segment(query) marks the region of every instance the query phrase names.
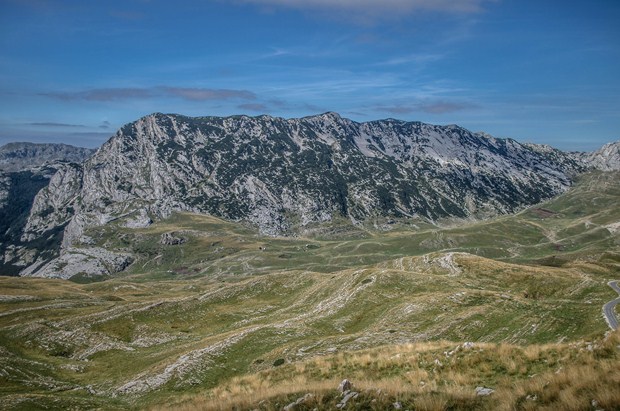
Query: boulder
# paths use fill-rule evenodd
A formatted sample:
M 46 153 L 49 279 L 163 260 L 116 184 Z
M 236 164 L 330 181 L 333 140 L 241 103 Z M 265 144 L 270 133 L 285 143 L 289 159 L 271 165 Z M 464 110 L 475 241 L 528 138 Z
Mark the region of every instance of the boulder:
M 484 387 L 476 387 L 475 391 L 478 397 L 479 396 L 487 396 L 491 395 L 494 391 L 493 389 Z
M 359 393 L 354 391 L 348 391 L 344 396 L 340 402 L 336 406 L 338 409 L 346 407 L 348 401 L 355 398 L 359 395 Z
M 315 396 L 311 393 L 308 393 L 304 395 L 305 396 L 299 398 L 295 401 L 289 404 L 283 408 L 283 411 L 293 411 L 298 405 L 302 404 Z
M 347 379 L 345 379 L 339 384 L 338 389 L 339 391 L 344 394 L 346 392 L 351 390 L 352 388 L 352 383 Z

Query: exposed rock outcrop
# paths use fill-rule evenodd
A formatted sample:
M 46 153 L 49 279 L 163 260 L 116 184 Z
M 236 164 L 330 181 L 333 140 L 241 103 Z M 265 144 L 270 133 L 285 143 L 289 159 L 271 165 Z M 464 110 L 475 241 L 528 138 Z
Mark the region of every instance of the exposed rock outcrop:
M 283 406 L 283 411 L 294 411 L 299 406 L 303 404 L 313 398 L 315 396 L 311 393 L 309 393 L 304 395 L 304 396 L 299 398 L 295 401 L 291 403 L 284 407 Z
M 108 275 L 121 271 L 131 264 L 133 258 L 128 254 L 114 253 L 98 247 L 92 247 L 90 248 L 72 248 L 65 251 L 60 257 L 56 258 L 40 267 L 33 265 L 25 270 L 22 275 L 27 276 L 68 279 L 76 275 L 82 275 L 88 277 Z
M 620 141 L 619 141 L 606 144 L 600 149 L 592 153 L 586 153 L 582 155 L 585 163 L 596 169 L 604 171 L 615 171 L 620 170 Z
M 165 245 L 179 245 L 184 243 L 188 240 L 184 237 L 181 237 L 174 234 L 176 233 L 164 233 L 163 235 L 162 233 L 160 240 L 160 244 Z

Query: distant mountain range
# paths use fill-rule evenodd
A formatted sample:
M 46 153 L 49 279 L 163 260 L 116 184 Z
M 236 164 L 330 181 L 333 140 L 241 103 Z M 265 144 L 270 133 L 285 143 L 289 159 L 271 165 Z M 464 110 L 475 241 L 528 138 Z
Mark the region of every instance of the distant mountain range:
M 32 167 L 41 166 L 47 162 L 62 161 L 77 162 L 81 163 L 93 154 L 97 150 L 62 144 L 41 144 L 21 142 L 10 143 L 0 147 L 0 171 L 11 172 L 24 170 Z
M 176 211 L 206 213 L 232 220 L 251 223 L 266 235 L 295 234 L 315 225 L 329 222 L 336 218 L 345 218 L 355 224 L 373 221 L 388 223 L 394 219 L 418 219 L 435 222 L 448 218 L 483 218 L 513 212 L 567 191 L 577 174 L 590 170 L 618 170 L 620 166 L 620 142 L 612 143 L 593 153 L 568 153 L 543 145 L 525 144 L 509 139 L 500 139 L 454 126 L 440 126 L 391 119 L 358 123 L 331 113 L 297 119 L 284 119 L 267 116 L 201 117 L 196 118 L 156 113 L 123 127 L 95 153 L 62 147 L 68 155 L 61 159 L 73 162 L 59 164 L 47 184 L 42 182 L 30 192 L 38 191 L 27 208 L 27 217 L 11 228 L 13 235 L 2 244 L 3 266 L 7 273 L 26 275 L 65 276 L 48 262 L 60 254 L 67 255 L 77 248 L 83 250 L 94 246 L 87 229 L 113 223 L 131 227 L 143 227 Z M 98 249 L 79 261 L 99 259 L 98 272 L 123 268 L 129 261 Z M 5 207 L 13 201 L 5 188 L 3 195 Z M 23 155 L 31 161 L 48 155 Z M 52 147 L 39 153 L 55 152 Z M 4 157 L 13 158 L 8 149 Z

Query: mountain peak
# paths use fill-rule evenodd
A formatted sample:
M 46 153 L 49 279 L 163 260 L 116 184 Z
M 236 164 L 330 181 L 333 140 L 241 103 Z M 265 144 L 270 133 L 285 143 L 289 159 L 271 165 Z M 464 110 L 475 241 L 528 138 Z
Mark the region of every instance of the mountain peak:
M 326 117 L 340 119 L 342 118 L 340 114 L 336 112 L 330 111 L 320 114 L 319 116 L 324 117 Z
M 331 111 L 328 111 L 323 113 L 304 117 L 301 119 L 318 119 L 334 121 L 339 121 L 343 119 L 339 113 Z
M 611 142 L 606 144 L 598 150 L 587 155 L 586 156 L 587 161 L 599 169 L 606 171 L 616 170 L 620 169 L 620 140 L 615 142 Z

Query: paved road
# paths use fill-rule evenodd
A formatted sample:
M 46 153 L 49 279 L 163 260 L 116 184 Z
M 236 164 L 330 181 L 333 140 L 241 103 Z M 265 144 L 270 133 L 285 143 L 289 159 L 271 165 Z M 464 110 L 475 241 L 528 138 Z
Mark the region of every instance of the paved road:
M 615 315 L 614 309 L 616 305 L 620 304 L 620 297 L 609 302 L 603 306 L 603 312 L 606 318 L 608 324 L 613 331 L 619 328 L 619 323 L 617 318 Z M 618 285 L 619 281 L 611 281 L 607 284 L 620 294 L 620 286 Z

